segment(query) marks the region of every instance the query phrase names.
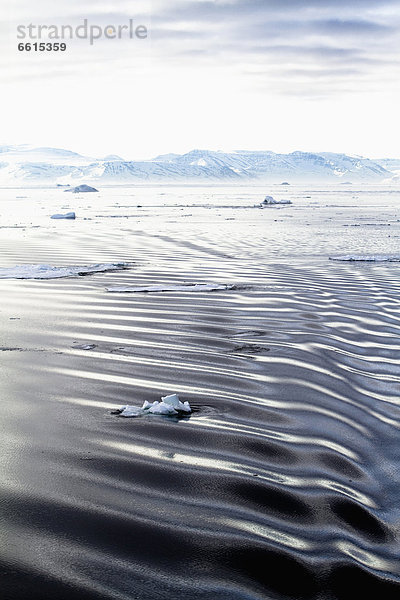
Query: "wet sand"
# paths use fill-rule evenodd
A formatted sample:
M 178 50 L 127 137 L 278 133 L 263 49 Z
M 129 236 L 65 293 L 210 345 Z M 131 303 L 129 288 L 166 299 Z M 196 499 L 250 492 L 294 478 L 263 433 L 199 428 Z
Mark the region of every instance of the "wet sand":
M 0 503 L 1 533 L 0 584 L 4 600 L 134 600 L 246 600 L 285 599 L 349 600 L 367 593 L 389 600 L 399 597 L 400 437 L 400 263 L 338 263 L 329 257 L 364 254 L 400 254 L 399 191 L 383 188 L 262 188 L 112 188 L 74 198 L 57 190 L 0 190 L 0 267 L 42 263 L 59 266 L 127 262 L 129 269 L 64 279 L 34 280 L 0 279 L 0 394 L 1 402 Z M 194 408 L 191 416 L 183 419 L 158 416 L 124 419 L 110 413 L 124 404 L 141 404 L 175 391 Z M 117 286 L 180 286 L 187 283 L 226 285 L 228 289 L 121 293 L 106 291 Z M 293 201 L 289 206 L 255 208 L 266 193 Z M 50 221 L 50 215 L 76 210 L 77 221 Z

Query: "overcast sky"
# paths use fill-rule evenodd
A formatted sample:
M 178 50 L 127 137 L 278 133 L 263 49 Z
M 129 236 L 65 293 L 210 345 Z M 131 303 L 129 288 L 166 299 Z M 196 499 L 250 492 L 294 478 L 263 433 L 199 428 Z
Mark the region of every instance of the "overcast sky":
M 184 152 L 193 148 L 267 150 L 286 152 L 297 150 L 343 152 L 373 157 L 400 156 L 400 0 L 112 0 L 4 0 L 1 4 L 0 100 L 1 114 L 0 144 L 27 144 L 62 147 L 98 157 L 112 153 L 128 158 L 145 158 L 168 152 Z M 66 52 L 18 52 L 17 25 L 80 25 L 85 20 L 100 27 L 126 25 L 131 18 L 135 24 L 149 27 L 148 39 L 98 39 L 91 46 L 88 40 L 67 40 Z

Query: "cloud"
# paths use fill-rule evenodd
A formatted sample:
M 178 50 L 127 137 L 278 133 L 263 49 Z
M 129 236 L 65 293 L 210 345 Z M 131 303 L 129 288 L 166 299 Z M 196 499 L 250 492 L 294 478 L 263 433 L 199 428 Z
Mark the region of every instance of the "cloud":
M 395 70 L 400 28 L 400 13 L 398 0 L 325 0 L 217 0 L 138 0 L 133 3 L 127 0 L 118 0 L 112 4 L 106 0 L 62 0 L 56 4 L 51 0 L 42 0 L 40 23 L 79 23 L 85 18 L 91 23 L 101 25 L 125 23 L 129 17 L 150 27 L 152 66 L 155 72 L 176 68 L 176 61 L 181 61 L 182 68 L 207 69 L 237 66 L 239 75 L 246 73 L 243 86 L 251 86 L 252 71 L 262 65 L 265 73 L 279 69 L 286 72 L 304 69 L 305 64 L 310 71 L 308 83 L 315 82 L 311 66 L 317 70 L 326 69 L 325 80 L 331 73 L 338 85 L 337 92 L 343 91 L 336 76 L 341 68 L 343 78 L 357 78 L 360 73 L 362 85 L 365 81 L 366 69 L 370 69 L 370 79 L 379 85 L 381 66 L 390 62 Z M 71 51 L 71 69 L 76 64 L 77 72 L 81 71 L 82 64 L 91 64 L 95 52 L 100 60 L 113 60 L 119 64 L 132 59 L 132 52 L 122 40 L 117 43 L 101 40 L 90 53 L 80 44 L 80 62 L 76 63 L 76 54 Z M 30 0 L 18 0 L 10 11 L 12 15 L 11 27 L 15 28 L 17 23 L 38 22 Z M 307 84 L 307 76 L 298 87 L 298 94 L 303 94 L 302 86 Z M 144 54 L 147 50 L 143 47 L 139 50 Z M 281 89 L 285 94 L 286 84 Z M 274 92 L 279 93 L 279 85 Z
M 3 2 L 0 6 L 0 77 L 3 91 L 2 100 L 11 116 L 3 125 L 11 142 L 40 139 L 39 144 L 52 145 L 55 138 L 70 139 L 73 148 L 75 130 L 90 131 L 93 144 L 104 143 L 104 153 L 110 153 L 110 143 L 100 136 L 99 122 L 107 125 L 107 136 L 115 136 L 114 152 L 131 155 L 131 146 L 135 144 L 141 153 L 146 142 L 156 152 L 173 150 L 173 140 L 180 139 L 179 150 L 197 145 L 222 147 L 225 142 L 255 148 L 261 135 L 269 138 L 268 145 L 288 143 L 291 148 L 294 132 L 298 130 L 297 147 L 310 132 L 302 129 L 304 123 L 320 113 L 320 125 L 311 132 L 320 147 L 332 147 L 326 137 L 320 142 L 325 117 L 331 141 L 337 136 L 353 136 L 354 142 L 348 150 L 369 153 L 360 143 L 372 143 L 365 131 L 365 118 L 383 139 L 382 118 L 391 130 L 396 122 L 400 64 L 399 60 L 400 14 L 399 0 L 242 0 L 75 0 L 40 0 L 40 12 L 30 0 L 4 0 L 10 4 L 8 12 Z M 144 42 L 100 39 L 92 46 L 82 40 L 72 40 L 64 55 L 17 52 L 16 24 L 80 24 L 84 18 L 97 25 L 124 24 L 130 18 L 149 27 L 150 37 Z
M 231 65 L 236 63 L 251 78 L 252 72 L 262 63 L 265 74 L 280 68 L 286 75 L 304 69 L 305 64 L 310 67 L 297 87 L 299 95 L 310 90 L 302 88 L 312 83 L 318 85 L 315 79 L 315 72 L 325 69 L 324 80 L 332 76 L 332 85 L 329 89 L 329 93 L 340 93 L 349 87 L 341 85 L 347 78 L 353 86 L 358 77 L 361 87 L 365 85 L 369 74 L 368 89 L 373 85 L 379 86 L 382 66 L 397 68 L 400 64 L 397 59 L 400 28 L 400 14 L 398 1 L 356 0 L 350 4 L 347 0 L 276 0 L 184 0 L 175 0 L 167 4 L 155 1 L 152 23 L 153 51 L 161 56 L 191 62 L 194 68 L 212 64 L 213 60 L 221 64 Z M 286 93 L 287 81 L 282 87 L 282 93 Z M 279 93 L 279 84 L 274 89 L 274 93 Z M 249 80 L 244 85 L 252 85 Z

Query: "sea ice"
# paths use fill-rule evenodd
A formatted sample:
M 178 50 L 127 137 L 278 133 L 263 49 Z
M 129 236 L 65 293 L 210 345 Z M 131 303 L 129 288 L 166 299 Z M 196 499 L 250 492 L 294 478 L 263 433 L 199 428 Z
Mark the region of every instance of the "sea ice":
M 95 348 L 97 346 L 94 344 L 82 344 L 84 345 L 79 345 L 73 346 L 74 349 L 91 350 Z
M 75 212 L 67 212 L 69 213 L 61 214 L 55 214 L 51 216 L 51 219 L 75 219 L 76 217 L 76 216 Z
M 121 407 L 117 412 L 121 417 L 136 417 L 148 414 L 163 415 L 178 415 L 184 413 L 188 414 L 192 412 L 189 402 L 185 401 L 184 403 L 181 402 L 177 394 L 172 394 L 161 398 L 161 402 L 156 400 L 152 403 L 145 401 L 141 407 L 131 406 L 129 405 Z
M 128 286 L 116 286 L 107 288 L 108 292 L 122 293 L 125 292 L 135 293 L 166 292 L 177 292 L 181 291 L 185 292 L 189 291 L 190 292 L 215 291 L 233 289 L 235 285 L 213 284 L 183 284 L 181 285 L 165 285 L 143 286 L 136 287 Z
M 0 279 L 49 279 L 71 277 L 100 272 L 112 271 L 126 268 L 128 263 L 106 263 L 84 266 L 70 266 L 60 267 L 42 264 L 30 264 L 4 268 L 0 268 Z
M 177 410 L 171 405 L 161 402 L 155 401 L 149 409 L 149 413 L 153 414 L 170 415 L 174 415 L 178 414 Z
M 400 262 L 400 256 L 386 255 L 342 255 L 344 256 L 330 257 L 330 260 L 338 261 L 361 262 Z
M 98 192 L 98 190 L 97 189 L 92 187 L 85 184 L 82 184 L 75 187 L 64 190 L 66 192 L 79 193 L 94 192 Z
M 261 203 L 262 206 L 267 206 L 281 204 L 291 204 L 293 203 L 289 200 L 276 200 L 272 197 L 274 196 L 266 196 L 264 200 Z
M 173 395 L 166 396 L 161 398 L 162 402 L 163 403 L 170 406 L 179 411 L 187 412 L 191 412 L 191 409 L 189 404 L 187 401 L 183 403 L 180 400 L 178 395 L 176 394 L 171 394 Z
M 135 417 L 140 416 L 144 414 L 142 409 L 141 407 L 129 406 L 123 406 L 125 407 L 121 407 L 121 412 L 119 412 L 120 416 L 127 417 Z

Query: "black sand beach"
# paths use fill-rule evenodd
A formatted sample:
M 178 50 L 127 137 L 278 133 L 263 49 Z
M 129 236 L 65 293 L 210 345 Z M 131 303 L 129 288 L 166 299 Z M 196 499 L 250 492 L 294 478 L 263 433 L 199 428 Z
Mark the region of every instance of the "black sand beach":
M 1 430 L 0 509 L 1 526 L 0 595 L 3 600 L 290 600 L 348 600 L 366 595 L 387 600 L 400 597 L 399 533 L 400 513 L 400 263 L 329 261 L 329 257 L 354 254 L 400 255 L 399 192 L 384 187 L 310 188 L 291 186 L 271 193 L 292 200 L 291 206 L 256 208 L 268 190 L 256 188 L 105 188 L 88 199 L 50 190 L 20 190 L 0 190 L 0 269 L 24 264 L 77 265 L 126 262 L 128 269 L 68 278 L 41 280 L 0 279 L 0 426 Z M 154 416 L 125 419 L 110 413 L 125 404 L 139 405 L 175 391 L 192 405 L 193 413 L 185 418 Z M 181 285 L 188 283 L 226 284 L 227 290 L 112 293 L 107 288 L 121 286 Z M 50 214 L 76 210 L 76 221 L 50 221 Z

